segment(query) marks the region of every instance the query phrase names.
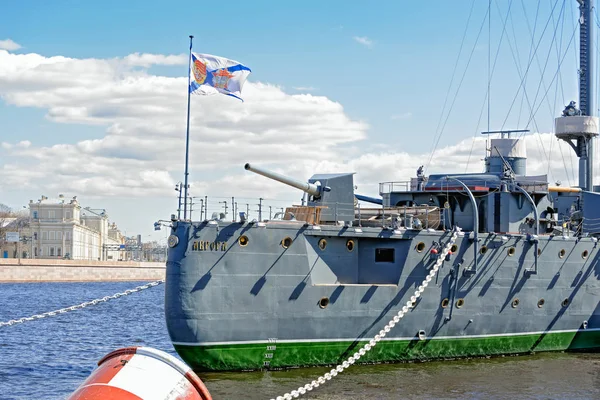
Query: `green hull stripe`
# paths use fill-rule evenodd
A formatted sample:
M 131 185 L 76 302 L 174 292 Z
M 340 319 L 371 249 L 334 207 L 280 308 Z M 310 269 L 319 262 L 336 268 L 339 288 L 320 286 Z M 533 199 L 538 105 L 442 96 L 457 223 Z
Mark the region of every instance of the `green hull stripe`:
M 585 350 L 592 351 L 600 349 L 600 330 L 581 330 L 573 332 L 557 332 L 512 336 L 494 336 L 467 338 L 449 338 L 439 339 L 382 341 L 358 361 L 362 363 L 395 362 L 485 356 L 550 351 Z M 251 370 L 265 368 L 281 368 L 338 364 L 343 361 L 361 348 L 368 341 L 352 342 L 323 342 L 309 342 L 259 343 L 192 346 L 175 345 L 175 349 L 184 361 L 195 371 Z

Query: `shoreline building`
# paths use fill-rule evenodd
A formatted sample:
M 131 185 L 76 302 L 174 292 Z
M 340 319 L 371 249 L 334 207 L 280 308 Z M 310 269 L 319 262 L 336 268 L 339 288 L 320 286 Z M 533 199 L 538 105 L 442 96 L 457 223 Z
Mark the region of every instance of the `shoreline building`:
M 36 202 L 30 200 L 29 205 L 31 237 L 31 258 L 90 260 L 124 260 L 125 238 L 118 229 L 115 223 L 109 223 L 109 217 L 104 209 L 81 208 L 76 196 L 67 201 L 63 195 L 59 195 L 58 199 L 53 199 L 43 196 Z

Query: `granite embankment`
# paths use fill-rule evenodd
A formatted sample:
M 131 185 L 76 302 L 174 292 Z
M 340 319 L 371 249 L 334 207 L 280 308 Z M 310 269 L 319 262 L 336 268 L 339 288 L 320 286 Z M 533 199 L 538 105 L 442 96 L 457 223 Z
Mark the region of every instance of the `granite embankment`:
M 153 281 L 165 278 L 165 263 L 154 262 L 108 261 L 64 260 L 29 259 L 0 259 L 0 282 L 68 282 L 109 281 Z

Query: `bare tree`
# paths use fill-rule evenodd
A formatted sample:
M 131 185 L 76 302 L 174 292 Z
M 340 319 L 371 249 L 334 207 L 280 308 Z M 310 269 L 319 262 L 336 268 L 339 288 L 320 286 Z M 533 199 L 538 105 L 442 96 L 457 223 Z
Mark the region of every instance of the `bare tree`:
M 8 206 L 4 204 L 0 203 L 0 248 L 4 247 L 6 237 L 6 233 L 8 229 L 8 225 L 12 222 L 13 214 L 13 210 Z
M 22 248 L 21 244 L 22 243 L 26 243 L 31 239 L 27 236 L 20 233 L 25 232 L 27 227 L 28 229 L 30 223 L 28 214 L 25 210 L 15 211 L 8 206 L 0 203 L 0 249 L 5 250 L 9 250 L 14 253 L 14 257 L 17 257 Z M 10 244 L 6 243 L 6 236 L 7 232 L 19 232 L 19 240 L 21 243 Z M 11 245 L 15 245 L 13 249 Z

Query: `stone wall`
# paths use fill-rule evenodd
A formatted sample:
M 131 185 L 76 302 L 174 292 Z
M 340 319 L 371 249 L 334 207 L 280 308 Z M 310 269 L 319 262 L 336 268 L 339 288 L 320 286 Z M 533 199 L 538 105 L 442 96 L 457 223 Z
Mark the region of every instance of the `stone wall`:
M 13 282 L 57 282 L 78 281 L 82 282 L 93 281 L 151 281 L 165 279 L 165 263 L 147 262 L 92 261 L 76 260 L 23 259 L 0 259 L 0 283 Z

